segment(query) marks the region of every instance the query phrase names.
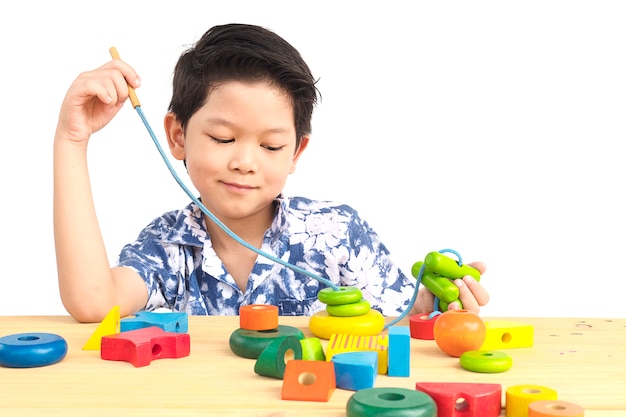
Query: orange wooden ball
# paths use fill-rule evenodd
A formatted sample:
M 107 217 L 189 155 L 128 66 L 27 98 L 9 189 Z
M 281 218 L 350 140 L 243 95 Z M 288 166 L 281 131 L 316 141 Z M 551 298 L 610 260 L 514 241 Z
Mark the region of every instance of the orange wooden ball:
M 464 352 L 474 350 L 479 350 L 485 341 L 486 333 L 486 327 L 482 319 L 475 313 L 468 310 L 461 309 L 459 310 L 449 310 L 439 315 L 433 326 L 433 335 L 436 342 L 440 349 L 449 355 L 455 357 L 460 357 Z

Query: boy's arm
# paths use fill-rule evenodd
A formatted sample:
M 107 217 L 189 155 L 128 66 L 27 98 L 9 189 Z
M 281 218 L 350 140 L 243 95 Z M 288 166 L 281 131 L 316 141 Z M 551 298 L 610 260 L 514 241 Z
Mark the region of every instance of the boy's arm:
M 100 322 L 113 306 L 119 305 L 122 317 L 137 311 L 146 304 L 148 295 L 144 282 L 136 272 L 128 268 L 111 268 L 99 226 L 93 201 L 87 163 L 87 144 L 91 134 L 105 126 L 119 110 L 128 96 L 128 88 L 124 77 L 137 76 L 131 68 L 117 59 L 100 68 L 80 75 L 69 89 L 62 106 L 54 141 L 54 195 L 53 208 L 54 232 L 60 295 L 65 308 L 77 320 L 83 322 Z

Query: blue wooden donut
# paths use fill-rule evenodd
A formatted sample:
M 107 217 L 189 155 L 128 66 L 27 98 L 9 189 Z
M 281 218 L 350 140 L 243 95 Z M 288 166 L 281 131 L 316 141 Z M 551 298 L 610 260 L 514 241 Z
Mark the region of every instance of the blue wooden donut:
M 68 348 L 67 343 L 64 338 L 58 335 L 49 333 L 21 333 L 5 336 L 0 339 L 0 366 L 15 368 L 26 368 L 46 366 L 59 362 L 66 356 Z

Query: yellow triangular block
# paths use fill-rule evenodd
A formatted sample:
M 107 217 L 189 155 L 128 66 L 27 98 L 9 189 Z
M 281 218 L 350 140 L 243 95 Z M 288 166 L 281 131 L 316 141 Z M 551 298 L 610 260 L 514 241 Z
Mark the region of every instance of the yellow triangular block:
M 119 333 L 120 323 L 120 310 L 119 306 L 115 306 L 106 315 L 90 338 L 82 348 L 84 350 L 100 350 L 101 342 L 101 337 Z

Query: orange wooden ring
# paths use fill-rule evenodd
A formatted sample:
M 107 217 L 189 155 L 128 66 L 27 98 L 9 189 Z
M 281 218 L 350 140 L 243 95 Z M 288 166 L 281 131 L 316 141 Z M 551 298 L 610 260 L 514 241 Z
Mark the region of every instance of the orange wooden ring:
M 241 307 L 239 312 L 240 316 L 240 328 L 247 330 L 254 330 L 259 331 L 276 329 L 278 326 L 278 307 L 273 305 L 259 304 L 253 304 L 247 305 Z
M 584 417 L 584 409 L 579 405 L 568 402 L 556 400 L 539 400 L 529 404 L 528 417 Z

